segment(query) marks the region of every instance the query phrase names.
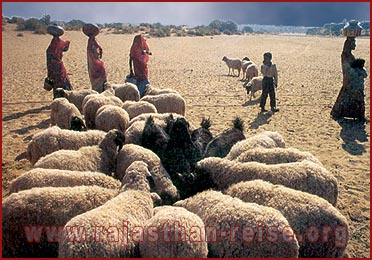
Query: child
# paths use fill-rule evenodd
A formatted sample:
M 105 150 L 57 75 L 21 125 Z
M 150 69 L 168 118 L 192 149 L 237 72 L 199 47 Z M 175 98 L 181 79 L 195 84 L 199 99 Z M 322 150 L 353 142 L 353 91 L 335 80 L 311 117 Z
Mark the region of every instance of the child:
M 272 56 L 273 55 L 269 52 L 263 54 L 263 56 L 264 60 L 262 65 L 261 66 L 261 72 L 263 76 L 262 87 L 262 94 L 260 103 L 261 111 L 262 112 L 268 112 L 265 109 L 266 100 L 268 95 L 270 96 L 270 105 L 272 113 L 280 111 L 276 108 L 275 89 L 277 87 L 278 81 L 278 75 L 276 65 L 271 62 Z

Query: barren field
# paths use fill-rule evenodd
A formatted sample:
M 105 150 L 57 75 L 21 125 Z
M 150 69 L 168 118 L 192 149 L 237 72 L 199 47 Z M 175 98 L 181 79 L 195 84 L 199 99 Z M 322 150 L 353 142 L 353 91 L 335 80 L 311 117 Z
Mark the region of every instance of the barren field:
M 349 242 L 346 252 L 349 257 L 370 257 L 370 146 L 369 142 L 370 124 L 347 121 L 337 122 L 330 117 L 330 112 L 342 84 L 341 64 L 340 59 L 344 38 L 267 35 L 243 35 L 236 36 L 148 38 L 147 42 L 153 54 L 150 58 L 149 67 L 150 82 L 153 86 L 161 88 L 173 88 L 183 95 L 187 103 L 186 117 L 195 125 L 199 125 L 202 117 L 210 117 L 212 121 L 211 132 L 215 135 L 232 125 L 231 121 L 238 115 L 244 120 L 246 137 L 264 130 L 278 131 L 285 137 L 286 145 L 313 153 L 339 181 L 339 196 L 337 207 L 349 222 Z M 48 127 L 50 112 L 49 104 L 52 100 L 52 93 L 43 90 L 43 82 L 46 75 L 46 61 L 45 52 L 51 40 L 51 35 L 36 35 L 26 31 L 20 38 L 13 27 L 6 26 L 2 34 L 2 196 L 6 197 L 9 182 L 32 167 L 25 157 L 25 152 L 32 135 Z M 262 63 L 262 54 L 267 51 L 273 52 L 273 62 L 277 64 L 279 72 L 279 83 L 277 94 L 279 112 L 274 114 L 261 114 L 258 106 L 260 93 L 250 102 L 242 86 L 244 82 L 236 77 L 227 76 L 228 69 L 222 60 L 223 55 L 240 58 L 247 56 L 257 64 Z M 129 72 L 128 57 L 133 35 L 114 35 L 104 30 L 97 38 L 103 48 L 103 57 L 110 82 L 117 83 L 123 82 L 125 77 Z M 90 88 L 87 68 L 86 51 L 87 37 L 81 32 L 67 31 L 62 38 L 71 41 L 70 50 L 64 54 L 63 59 L 74 89 Z M 370 71 L 370 38 L 356 38 L 357 47 L 353 54 L 366 60 L 366 71 Z M 370 78 L 365 79 L 366 111 L 368 119 L 370 115 Z

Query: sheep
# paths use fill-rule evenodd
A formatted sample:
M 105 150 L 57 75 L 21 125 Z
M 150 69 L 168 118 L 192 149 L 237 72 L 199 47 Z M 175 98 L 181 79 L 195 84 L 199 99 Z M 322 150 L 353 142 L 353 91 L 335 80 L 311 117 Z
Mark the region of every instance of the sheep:
M 150 116 L 154 119 L 156 123 L 160 124 L 161 122 L 165 127 L 166 123 L 165 122 L 166 118 L 172 117 L 175 119 L 183 117 L 185 117 L 176 113 L 145 113 L 140 115 L 139 115 L 130 120 L 129 125 L 130 126 L 136 122 L 139 121 L 146 121 Z M 193 130 L 195 128 L 191 123 L 190 126 Z
M 70 130 L 77 131 L 87 131 L 87 129 L 85 123 L 82 118 L 80 118 L 77 116 L 73 116 L 71 120 L 71 123 Z
M 269 148 L 271 149 L 263 148 L 256 148 L 248 150 L 239 155 L 235 160 L 239 162 L 246 162 L 255 161 L 260 163 L 271 164 L 276 164 L 296 162 L 306 160 L 316 163 L 322 166 L 322 164 L 315 156 L 308 152 L 304 152 L 299 150 L 295 148 L 289 147 L 291 148 Z
M 238 78 L 240 75 L 241 68 L 242 64 L 242 61 L 240 59 L 236 58 L 229 58 L 225 56 L 224 56 L 222 60 L 223 61 L 225 62 L 229 69 L 229 71 L 228 75 L 230 75 L 230 71 L 232 71 L 232 75 L 234 76 L 234 70 L 238 70 Z
M 126 144 L 131 144 L 129 143 L 135 144 L 142 145 L 142 136 L 145 125 L 146 120 L 151 116 L 153 118 L 155 123 L 161 126 L 166 130 L 167 123 L 164 121 L 168 119 L 166 118 L 171 118 L 171 117 L 175 119 L 180 118 L 184 118 L 183 116 L 176 114 L 165 113 L 161 114 L 151 113 L 146 113 L 148 114 L 143 114 L 138 116 L 134 118 L 129 122 L 129 126 L 125 133 L 126 140 Z M 196 128 L 191 124 L 189 123 L 189 127 L 190 131 L 192 131 Z
M 198 174 L 208 175 L 211 181 L 211 185 L 215 185 L 218 189 L 223 190 L 227 189 L 231 185 L 243 181 L 248 181 L 256 179 L 261 179 L 276 184 L 280 184 L 284 186 L 317 195 L 329 201 L 332 205 L 336 205 L 338 192 L 338 186 L 337 179 L 328 171 L 323 167 L 315 163 L 306 160 L 299 162 L 270 165 L 254 162 L 241 163 L 220 158 L 211 157 L 202 160 L 197 163 L 198 169 Z
M 208 253 L 207 243 L 205 240 L 205 229 L 203 221 L 195 214 L 181 207 L 164 206 L 154 208 L 154 216 L 145 222 L 143 238 L 139 245 L 139 249 L 141 257 L 146 258 L 206 258 Z
M 139 101 L 140 99 L 140 95 L 138 89 L 136 85 L 132 83 L 126 82 L 127 83 L 119 84 L 110 84 L 114 90 L 115 92 L 115 96 L 119 98 L 122 102 L 129 101 Z
M 34 168 L 62 169 L 60 170 L 88 171 L 96 171 L 111 175 L 115 170 L 115 162 L 118 152 L 124 144 L 124 134 L 115 129 L 109 131 L 99 145 L 83 147 L 76 151 L 74 150 L 60 150 L 47 155 L 39 159 Z
M 104 188 L 117 189 L 120 187 L 120 182 L 117 180 L 102 173 L 96 172 L 92 172 L 68 171 L 66 170 L 52 169 L 35 168 L 31 170 L 24 173 L 20 176 L 13 180 L 10 184 L 9 188 L 9 192 L 12 193 L 18 192 L 22 190 L 30 189 L 36 187 L 62 187 L 85 186 L 90 186 L 94 185 L 99 186 Z
M 51 106 L 51 112 L 50 117 L 51 121 L 51 125 L 56 125 L 62 128 L 66 129 L 70 129 L 71 125 L 71 119 L 75 116 L 81 118 L 82 118 L 82 116 L 80 112 L 76 106 L 68 101 L 67 99 L 63 98 L 57 98 L 52 101 L 50 108 Z
M 2 203 L 2 229 L 3 257 L 32 257 L 36 258 L 47 257 L 58 257 L 58 241 L 63 230 L 62 227 L 73 217 L 100 206 L 117 195 L 119 191 L 95 186 L 77 186 L 75 187 L 50 187 L 34 188 L 14 193 L 4 199 Z
M 159 156 L 165 168 L 169 173 L 174 184 L 179 191 L 181 199 L 187 197 L 199 191 L 199 184 L 194 172 L 196 164 L 202 157 L 201 149 L 195 144 L 192 141 L 188 123 L 185 118 L 178 118 L 175 120 L 170 118 L 167 123 L 167 131 L 169 135 L 169 140 L 164 140 L 165 146 L 159 155 Z M 165 138 L 158 138 L 157 142 L 163 139 Z
M 166 93 L 164 94 L 154 95 L 150 95 L 142 97 L 140 101 L 146 101 L 152 104 L 156 107 L 158 113 L 176 113 L 181 115 L 184 116 L 186 111 L 186 101 L 181 95 L 173 93 Z
M 173 93 L 181 95 L 176 90 L 172 89 L 161 89 L 153 87 L 149 84 L 147 84 L 146 87 L 145 91 L 145 95 L 156 95 L 168 93 Z
M 129 116 L 127 112 L 123 109 L 120 107 L 112 105 L 104 105 L 98 109 L 95 118 L 95 123 L 96 129 L 101 130 L 107 132 L 111 130 L 112 129 L 117 129 L 122 132 L 124 133 L 126 130 L 128 126 L 129 122 Z
M 76 106 L 81 113 L 82 111 L 82 103 L 84 99 L 87 95 L 94 94 L 98 94 L 98 92 L 94 90 L 90 89 L 76 90 L 71 90 L 71 91 L 63 89 L 64 88 L 57 88 L 55 91 L 55 97 L 58 98 L 66 98 L 68 101 Z
M 233 128 L 230 128 L 218 135 L 211 141 L 207 144 L 203 158 L 210 157 L 225 157 L 229 152 L 233 145 L 238 142 L 245 139 L 243 132 L 244 128 L 244 123 L 241 119 L 237 117 L 237 118 L 233 120 Z
M 144 101 L 137 101 L 139 102 L 131 101 L 125 101 L 122 107 L 128 114 L 130 119 L 132 119 L 138 116 L 139 115 L 147 113 L 157 113 L 157 111 L 156 107 L 152 104 L 148 102 Z
M 209 129 L 211 126 L 211 122 L 210 118 L 206 119 L 207 118 L 203 118 L 200 124 L 200 128 L 196 129 L 191 132 L 191 136 L 192 142 L 196 144 L 200 149 L 202 154 L 204 154 L 206 147 L 209 142 L 213 140 L 213 136 Z
M 106 105 L 115 105 L 121 107 L 122 107 L 123 103 L 120 99 L 112 95 L 110 96 L 106 96 L 101 93 L 102 94 L 95 94 L 86 96 L 83 102 L 83 113 L 84 115 L 87 128 L 92 129 L 96 128 L 95 127 L 95 117 L 98 109 L 103 106 Z
M 97 130 L 91 130 L 83 132 L 78 132 L 69 130 L 61 129 L 57 126 L 53 126 L 46 129 L 34 135 L 27 148 L 27 158 L 31 163 L 33 165 L 42 157 L 58 150 L 77 150 L 84 146 L 91 146 L 96 145 L 103 140 L 106 134 L 105 132 Z
M 117 180 L 122 180 L 125 174 L 126 169 L 135 161 L 142 161 L 147 163 L 150 172 L 152 176 L 154 182 L 154 186 L 151 191 L 159 194 L 164 204 L 170 204 L 179 199 L 179 195 L 177 189 L 173 184 L 171 179 L 168 173 L 165 169 L 158 156 L 150 150 L 138 145 L 130 144 L 126 144 L 119 153 L 117 157 L 116 170 L 114 176 Z
M 162 156 L 166 149 L 170 138 L 168 134 L 166 132 L 163 127 L 155 123 L 153 118 L 151 116 L 146 120 L 145 125 L 142 134 L 141 142 L 143 147 L 144 147 L 152 151 L 159 156 L 162 161 Z
M 270 257 L 297 257 L 299 248 L 298 242 L 289 226 L 288 222 L 278 210 L 253 203 L 247 203 L 217 191 L 205 191 L 187 199 L 175 203 L 174 206 L 183 207 L 199 216 L 203 221 L 206 228 L 206 238 L 208 242 L 209 257 L 216 258 L 253 258 L 257 257 L 261 258 Z
M 260 180 L 253 180 L 255 181 L 242 182 L 232 185 L 225 193 L 231 196 L 236 197 L 246 202 L 251 202 L 274 208 L 280 211 L 288 221 L 299 241 L 300 248 L 299 251 L 299 257 L 322 258 L 331 258 L 342 257 L 348 240 L 348 224 L 346 219 L 338 210 L 325 200 L 317 196 L 285 187 L 281 185 L 276 185 Z M 309 230 L 317 229 L 321 237 L 315 241 L 310 241 L 308 237 L 299 239 L 309 234 Z M 326 227 L 329 230 L 324 233 Z M 341 231 L 342 235 L 336 231 Z
M 250 95 L 249 101 L 250 99 L 251 101 L 252 97 L 255 97 L 255 93 L 260 90 L 262 90 L 262 84 L 263 76 L 258 76 L 254 77 L 247 83 L 245 87 L 247 92 L 247 96 L 249 93 Z
M 232 160 L 236 159 L 239 155 L 246 151 L 250 149 L 261 147 L 262 148 L 272 148 L 276 147 L 285 148 L 285 142 L 281 134 L 277 132 L 269 131 L 265 131 L 258 134 L 252 136 L 244 140 L 235 143 L 231 148 L 230 152 L 226 155 L 226 159 Z
M 241 65 L 242 73 L 243 75 L 242 80 L 244 80 L 246 75 L 246 71 L 247 67 L 251 64 L 253 64 L 253 62 L 249 60 L 249 58 L 248 57 L 244 57 L 242 60 L 242 67 Z
M 248 65 L 246 69 L 246 79 L 248 82 L 253 78 L 258 76 L 258 68 L 256 64 L 252 63 L 253 64 Z
M 84 236 L 92 238 L 81 241 L 73 240 L 74 234 L 65 233 L 59 245 L 59 258 L 66 258 L 76 257 L 81 258 L 109 258 L 138 257 L 138 249 L 139 239 L 137 235 L 140 227 L 143 227 L 146 220 L 151 218 L 153 214 L 153 204 L 149 190 L 150 190 L 146 177 L 149 173 L 145 163 L 141 162 L 134 162 L 127 170 L 126 176 L 132 177 L 122 181 L 125 187 L 119 195 L 99 207 L 84 213 L 73 218 L 65 224 L 65 228 L 72 227 L 84 227 Z M 124 182 L 129 180 L 129 184 Z

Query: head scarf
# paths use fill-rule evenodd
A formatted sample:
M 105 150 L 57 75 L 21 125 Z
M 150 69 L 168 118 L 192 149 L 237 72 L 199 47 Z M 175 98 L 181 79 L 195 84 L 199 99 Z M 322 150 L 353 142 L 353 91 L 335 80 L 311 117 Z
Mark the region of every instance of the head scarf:
M 130 56 L 135 59 L 142 60 L 146 63 L 148 62 L 148 54 L 143 54 L 143 50 L 149 51 L 149 48 L 144 37 L 140 34 L 141 35 L 136 35 L 133 41 L 130 52 Z

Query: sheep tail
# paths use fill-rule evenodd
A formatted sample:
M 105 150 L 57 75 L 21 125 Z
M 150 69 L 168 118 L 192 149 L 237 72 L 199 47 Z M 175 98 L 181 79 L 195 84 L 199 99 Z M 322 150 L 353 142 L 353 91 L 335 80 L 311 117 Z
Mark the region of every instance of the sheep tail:
M 233 127 L 243 132 L 244 128 L 244 124 L 243 120 L 239 117 L 236 117 L 233 121 Z

